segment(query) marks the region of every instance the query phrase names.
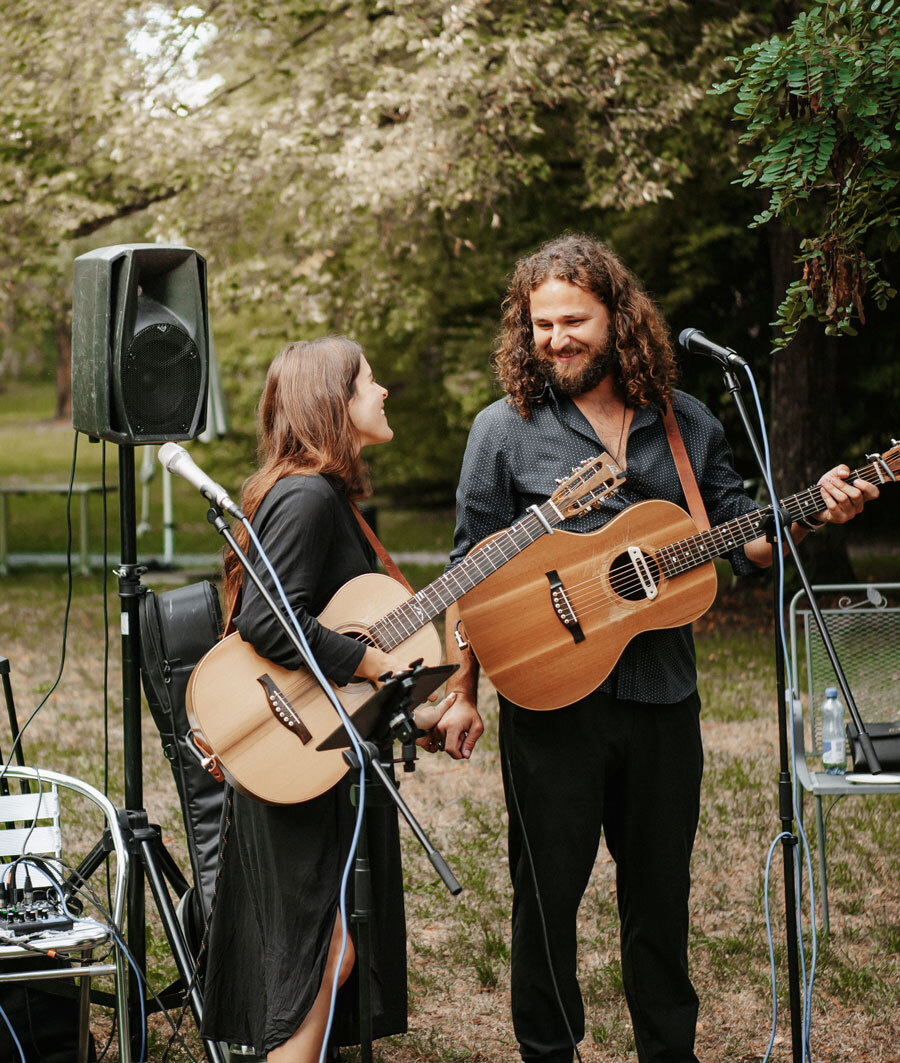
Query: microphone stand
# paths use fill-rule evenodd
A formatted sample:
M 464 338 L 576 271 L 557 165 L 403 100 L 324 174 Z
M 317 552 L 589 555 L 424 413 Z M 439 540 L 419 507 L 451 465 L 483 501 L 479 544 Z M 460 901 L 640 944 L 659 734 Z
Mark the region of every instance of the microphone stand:
M 803 1037 L 800 990 L 799 945 L 796 905 L 795 872 L 795 850 L 799 840 L 794 833 L 793 790 L 788 740 L 789 724 L 787 714 L 785 663 L 779 623 L 780 603 L 778 581 L 773 579 L 773 615 L 775 622 L 775 654 L 780 764 L 778 789 L 783 857 L 784 890 L 793 1063 L 803 1062 Z M 790 520 L 769 490 L 772 510 L 766 537 L 772 545 L 774 563 L 777 546 L 777 528 L 781 528 L 781 539 L 787 544 L 827 652 L 860 737 L 860 743 L 871 772 L 875 775 L 881 771 L 870 737 L 867 733 L 831 639 L 795 542 L 789 532 Z M 741 394 L 741 386 L 734 369 L 747 364 L 735 354 L 733 358 L 722 359 L 725 386 L 732 396 L 765 484 L 770 487 L 765 459 Z
M 211 501 L 207 519 L 223 537 L 258 590 L 289 641 L 334 706 L 341 725 L 326 742 L 337 741 L 339 748 L 351 743 L 351 734 L 356 740 L 355 748 L 345 749 L 344 758 L 352 768 L 363 768 L 369 777 L 373 771 L 382 784 L 382 792 L 392 800 L 412 830 L 447 889 L 454 896 L 460 893 L 462 888 L 442 856 L 433 846 L 406 804 L 380 758 L 377 745 L 361 735 L 352 719 L 341 706 L 332 688 L 323 678 L 314 659 L 236 540 L 217 502 Z M 360 1007 L 360 1046 L 362 1063 L 372 1063 L 371 952 L 369 922 L 372 913 L 368 850 L 364 821 L 355 863 L 355 902 L 353 920 L 358 926 L 359 995 Z M 410 706 L 419 703 L 415 686 L 418 668 L 414 667 L 412 671 L 392 678 L 354 713 L 354 718 L 371 714 L 373 703 L 383 703 L 384 715 L 389 718 L 391 731 L 396 733 L 408 744 L 414 737 L 415 724 L 406 713 Z M 366 801 L 371 790 L 366 786 Z

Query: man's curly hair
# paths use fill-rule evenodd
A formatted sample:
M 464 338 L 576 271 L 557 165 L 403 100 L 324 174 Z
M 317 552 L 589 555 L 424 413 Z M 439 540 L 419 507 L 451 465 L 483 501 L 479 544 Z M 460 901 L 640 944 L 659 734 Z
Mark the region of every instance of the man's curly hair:
M 564 280 L 598 297 L 608 309 L 618 358 L 613 377 L 627 404 L 636 407 L 668 403 L 677 375 L 675 359 L 667 327 L 661 314 L 625 265 L 601 241 L 581 233 L 553 239 L 517 263 L 503 306 L 502 329 L 491 361 L 512 406 L 527 419 L 533 406 L 538 403 L 547 380 L 540 359 L 535 350 L 530 309 L 530 294 L 547 279 Z

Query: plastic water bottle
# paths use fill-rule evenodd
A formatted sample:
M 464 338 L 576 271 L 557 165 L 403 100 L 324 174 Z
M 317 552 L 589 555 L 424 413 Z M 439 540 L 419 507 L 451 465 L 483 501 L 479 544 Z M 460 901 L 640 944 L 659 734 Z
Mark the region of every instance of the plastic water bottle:
M 825 690 L 825 699 L 821 706 L 822 726 L 822 758 L 825 772 L 830 775 L 844 775 L 846 771 L 846 747 L 843 717 L 845 708 L 838 698 L 837 688 L 830 687 Z

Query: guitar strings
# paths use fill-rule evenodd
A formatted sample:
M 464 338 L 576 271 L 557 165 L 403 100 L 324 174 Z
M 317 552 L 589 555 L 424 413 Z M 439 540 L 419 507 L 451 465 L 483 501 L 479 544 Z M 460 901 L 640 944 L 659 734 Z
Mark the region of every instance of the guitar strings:
M 582 614 L 593 612 L 599 607 L 642 591 L 643 582 L 632 566 L 628 567 L 626 562 L 618 571 L 609 570 L 609 585 L 615 593 L 611 594 L 602 588 L 606 580 L 605 575 L 594 576 L 564 588 L 567 599 L 575 611 L 576 605 Z M 685 559 L 677 555 L 685 553 L 685 544 L 700 539 L 718 536 L 719 544 L 728 547 L 728 542 L 719 529 L 714 528 L 663 547 L 655 552 L 646 552 L 645 556 L 655 563 L 663 577 L 680 575 L 708 561 L 707 557 L 697 561 L 692 555 Z M 847 479 L 865 479 L 870 483 L 883 482 L 873 464 L 861 470 L 851 472 Z M 812 501 L 815 488 L 811 487 L 785 500 L 783 504 L 788 510 L 798 505 L 802 514 L 802 501 L 804 494 Z M 755 510 L 740 517 L 729 523 L 733 525 L 759 520 L 759 513 L 770 511 L 770 506 L 762 510 Z M 661 554 L 676 555 L 662 559 Z M 664 572 L 667 567 L 677 571 Z
M 677 576 L 712 559 L 699 556 L 696 549 L 689 549 L 688 544 L 704 541 L 704 553 L 714 556 L 729 552 L 740 544 L 725 534 L 724 528 L 742 525 L 741 533 L 754 531 L 761 514 L 766 515 L 772 511 L 770 506 L 741 515 L 725 525 L 720 526 L 663 546 L 645 550 L 645 555 L 654 561 L 666 576 Z M 638 590 L 643 584 L 632 568 L 623 564 L 619 571 L 610 575 L 610 584 L 625 594 Z M 815 488 L 811 487 L 783 501 L 784 507 L 789 511 L 795 508 L 798 516 L 803 514 L 803 497 L 808 496 L 807 501 L 812 501 Z M 861 470 L 854 470 L 847 479 L 863 479 L 872 482 L 882 482 L 872 464 Z M 597 581 L 597 576 L 580 582 L 567 585 L 565 589 L 568 597 L 577 596 L 580 589 L 593 586 Z
M 574 612 L 585 615 L 620 599 L 639 601 L 648 599 L 640 596 L 644 585 L 634 567 L 626 562 L 617 570 L 610 569 L 603 573 L 564 587 L 566 597 Z M 697 557 L 695 553 L 687 550 L 687 543 L 713 539 L 712 543 L 707 542 L 706 553 L 711 545 L 724 553 L 735 547 L 725 536 L 722 527 L 711 529 L 652 551 L 645 551 L 645 556 L 657 567 L 662 578 L 677 576 L 711 560 L 711 557 Z M 804 495 L 809 502 L 814 498 L 815 486 L 782 501 L 788 511 L 795 507 L 802 515 Z M 873 463 L 861 470 L 853 470 L 847 480 L 862 479 L 871 482 L 883 482 Z M 752 531 L 761 514 L 771 513 L 771 506 L 741 516 L 728 523 L 733 527 L 750 522 Z M 607 582 L 614 593 L 609 593 L 604 586 Z M 653 581 L 657 587 L 661 580 L 658 576 Z M 632 594 L 639 597 L 628 599 Z
M 555 525 L 560 523 L 560 514 L 552 498 L 538 506 L 545 519 L 527 514 L 487 542 L 475 547 L 462 562 L 413 596 L 433 609 L 436 616 L 542 536 L 548 521 Z M 370 636 L 379 648 L 389 650 L 409 637 L 423 625 L 421 617 L 409 618 L 410 598 L 369 627 Z M 614 478 L 607 478 L 602 484 L 585 491 L 577 500 L 584 505 L 589 497 L 593 506 L 612 493 L 617 485 Z M 596 474 L 592 471 L 599 457 L 576 478 L 590 483 Z M 394 640 L 390 645 L 379 641 L 379 634 Z M 524 532 L 529 541 L 522 546 L 518 540 Z M 450 601 L 444 601 L 443 587 L 448 587 Z M 569 482 L 569 492 L 573 491 L 574 476 Z M 498 553 L 502 559 L 498 564 L 495 559 Z M 544 511 L 546 506 L 551 506 L 551 512 Z M 435 610 L 435 598 L 439 605 Z
M 661 578 L 678 576 L 739 546 L 724 529 L 739 528 L 739 536 L 755 530 L 761 514 L 771 513 L 771 507 L 765 507 L 740 516 L 722 526 L 704 531 L 644 553 L 658 569 L 657 577 L 650 576 L 658 587 Z M 513 531 L 524 531 L 533 543 L 542 533 L 540 529 L 525 527 L 527 518 L 505 530 L 505 534 L 472 552 L 457 569 L 453 569 L 418 594 L 431 606 L 435 595 L 442 606 L 447 606 L 438 590 L 453 580 L 464 594 L 524 549 L 516 543 Z M 603 585 L 606 573 L 566 586 L 564 590 L 573 610 L 577 604 L 582 611 L 591 611 L 618 598 L 640 602 L 643 583 L 635 568 L 625 563 L 617 570 L 608 569 L 608 582 L 614 593 L 603 591 L 598 595 L 597 584 Z M 379 641 L 378 628 L 401 643 L 422 625 L 406 617 L 406 601 L 371 626 L 369 636 L 380 648 L 391 649 Z M 805 506 L 815 499 L 816 484 L 782 501 L 790 516 L 803 515 Z M 848 480 L 859 479 L 880 483 L 884 480 L 873 463 L 850 473 Z M 475 569 L 479 577 L 467 588 L 460 578 L 473 579 L 469 569 Z M 498 566 L 487 550 L 500 551 L 504 559 Z M 691 543 L 701 543 L 704 555 L 699 554 Z M 507 557 L 504 546 L 512 546 L 513 552 Z M 487 573 L 482 568 L 480 562 L 487 563 Z

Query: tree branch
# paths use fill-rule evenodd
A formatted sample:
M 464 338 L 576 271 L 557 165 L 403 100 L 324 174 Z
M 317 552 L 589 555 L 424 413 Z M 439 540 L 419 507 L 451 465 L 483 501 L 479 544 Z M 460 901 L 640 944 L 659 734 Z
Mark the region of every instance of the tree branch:
M 324 18 L 292 40 L 281 50 L 272 62 L 266 65 L 265 70 L 269 70 L 276 65 L 287 55 L 296 48 L 327 27 L 333 20 L 347 12 L 351 8 L 352 4 L 348 2 L 343 4 L 328 16 Z M 257 70 L 234 84 L 224 88 L 195 108 L 191 113 L 195 114 L 218 102 L 227 96 L 241 89 L 255 80 L 263 71 Z
M 179 194 L 187 186 L 183 184 L 177 187 L 170 188 L 158 193 L 145 195 L 129 203 L 123 204 L 116 208 L 111 213 L 83 222 L 65 235 L 67 239 L 75 239 L 89 235 L 116 221 L 140 212 L 153 205 L 170 199 Z

